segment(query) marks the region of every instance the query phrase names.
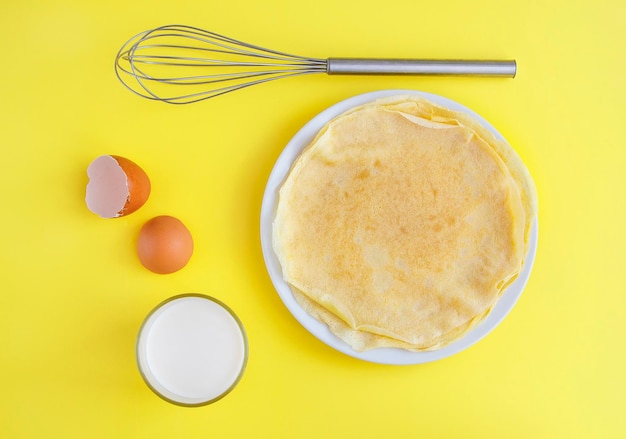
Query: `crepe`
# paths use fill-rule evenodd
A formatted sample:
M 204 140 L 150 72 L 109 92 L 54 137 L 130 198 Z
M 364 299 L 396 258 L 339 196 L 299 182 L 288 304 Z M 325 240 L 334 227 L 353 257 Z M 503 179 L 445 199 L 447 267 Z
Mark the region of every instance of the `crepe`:
M 380 347 L 396 347 L 416 351 L 437 349 L 459 338 L 487 315 L 505 288 L 519 275 L 527 249 L 530 226 L 536 212 L 536 195 L 525 166 L 509 145 L 495 137 L 469 116 L 446 109 L 416 96 L 398 96 L 355 108 L 328 123 L 296 161 L 282 185 L 273 226 L 273 245 L 283 271 L 283 276 L 302 307 L 355 349 L 360 351 Z

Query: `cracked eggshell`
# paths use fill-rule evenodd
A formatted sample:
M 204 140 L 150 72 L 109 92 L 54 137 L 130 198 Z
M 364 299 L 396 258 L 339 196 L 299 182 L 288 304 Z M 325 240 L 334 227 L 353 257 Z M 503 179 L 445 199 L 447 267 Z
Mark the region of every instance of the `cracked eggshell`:
M 87 172 L 89 180 L 86 190 L 86 203 L 89 210 L 104 218 L 112 218 L 121 217 L 134 212 L 145 204 L 150 195 L 151 187 L 150 180 L 142 168 L 130 160 L 120 156 L 112 155 L 104 155 L 95 159 L 88 167 Z

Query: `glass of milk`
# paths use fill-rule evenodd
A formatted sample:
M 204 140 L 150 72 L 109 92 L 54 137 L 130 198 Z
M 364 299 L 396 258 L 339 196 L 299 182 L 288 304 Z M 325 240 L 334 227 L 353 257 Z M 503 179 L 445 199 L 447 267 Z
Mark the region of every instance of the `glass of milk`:
M 198 406 L 212 403 L 222 398 L 232 390 L 240 380 L 247 364 L 248 350 L 247 336 L 240 320 L 230 308 L 220 301 L 210 296 L 199 294 L 182 294 L 168 299 L 161 303 L 149 313 L 142 325 L 138 336 L 136 350 L 138 367 L 145 382 L 157 395 L 172 403 L 185 406 Z

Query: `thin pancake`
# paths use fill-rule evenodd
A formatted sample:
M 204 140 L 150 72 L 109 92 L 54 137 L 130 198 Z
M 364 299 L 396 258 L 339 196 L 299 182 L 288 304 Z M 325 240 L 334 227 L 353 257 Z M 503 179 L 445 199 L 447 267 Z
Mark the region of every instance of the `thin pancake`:
M 283 268 L 283 274 L 303 307 L 356 349 L 393 346 L 416 350 L 437 348 L 461 336 L 488 313 L 503 290 L 519 273 L 525 252 L 526 236 L 535 207 L 533 192 L 523 166 L 508 146 L 477 128 L 478 123 L 417 98 L 403 97 L 360 107 L 339 117 L 327 125 L 296 162 L 281 189 L 274 227 L 274 247 Z

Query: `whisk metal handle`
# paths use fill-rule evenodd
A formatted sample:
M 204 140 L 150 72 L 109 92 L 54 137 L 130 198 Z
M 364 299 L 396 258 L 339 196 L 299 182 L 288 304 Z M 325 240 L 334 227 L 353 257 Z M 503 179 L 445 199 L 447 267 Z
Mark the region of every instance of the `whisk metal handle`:
M 349 58 L 329 58 L 327 64 L 327 74 L 332 75 L 432 75 L 479 76 L 514 77 L 516 73 L 516 61 L 512 60 L 497 61 L 493 60 L 456 60 L 408 59 L 371 59 Z

